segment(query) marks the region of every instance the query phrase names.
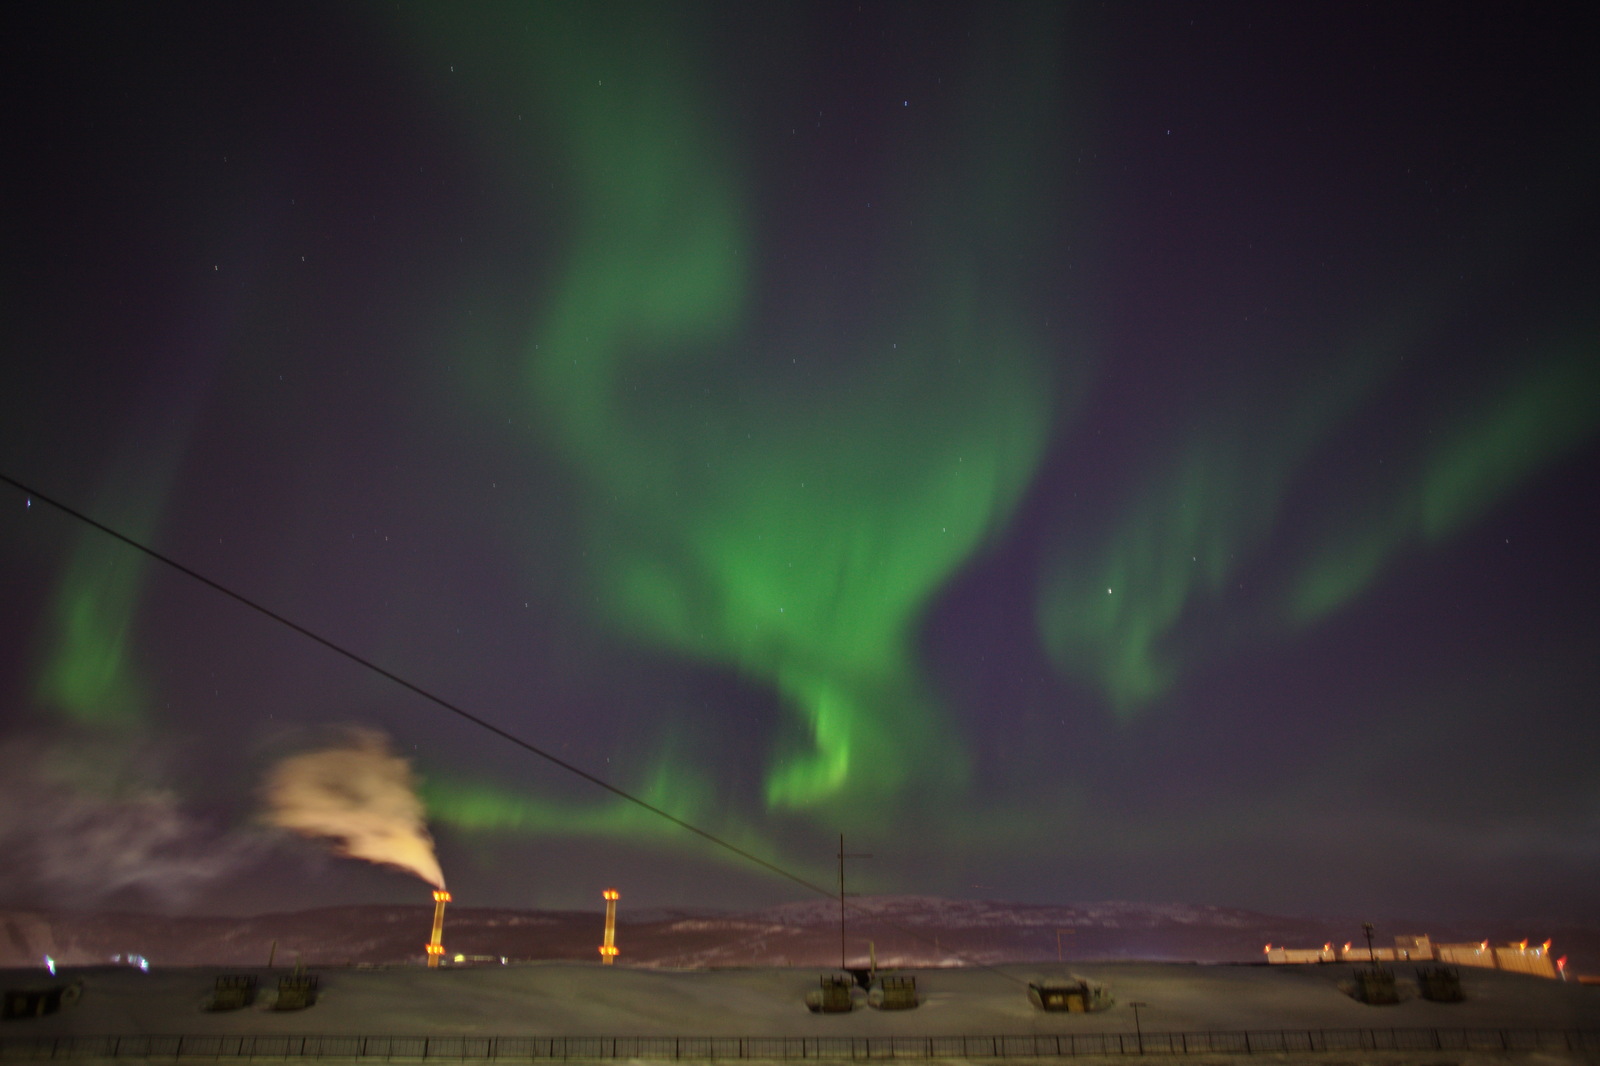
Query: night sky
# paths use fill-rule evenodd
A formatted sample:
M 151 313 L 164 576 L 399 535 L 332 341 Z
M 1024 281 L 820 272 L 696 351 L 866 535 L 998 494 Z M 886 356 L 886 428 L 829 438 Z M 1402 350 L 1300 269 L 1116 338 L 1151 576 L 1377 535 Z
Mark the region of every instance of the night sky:
M 4 192 L 0 473 L 74 507 L 551 753 L 769 860 L 826 885 L 843 831 L 855 889 L 1037 902 L 1177 901 L 1301 913 L 1584 920 L 1600 883 L 1600 69 L 1582 5 L 1202 4 L 52 4 L 7 4 L 0 25 Z M 357 738 L 410 760 L 448 884 L 462 905 L 595 907 L 604 886 L 630 906 L 763 906 L 804 892 L 430 704 L 8 485 L 0 485 L 0 904 L 231 912 L 430 899 L 422 882 L 265 826 L 263 784 L 283 761 Z

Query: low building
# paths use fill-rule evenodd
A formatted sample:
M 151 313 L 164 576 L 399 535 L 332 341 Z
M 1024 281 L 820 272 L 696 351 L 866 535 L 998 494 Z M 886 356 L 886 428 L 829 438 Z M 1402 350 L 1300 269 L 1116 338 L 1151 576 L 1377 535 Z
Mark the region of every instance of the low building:
M 1475 943 L 1432 943 L 1430 936 L 1396 936 L 1395 947 L 1371 947 L 1347 943 L 1338 948 L 1326 943 L 1322 948 L 1287 948 L 1268 944 L 1264 950 L 1270 964 L 1302 964 L 1336 962 L 1438 962 L 1451 965 L 1505 970 L 1551 979 L 1560 977 L 1560 964 L 1552 957 L 1549 941 L 1530 947 L 1527 940 L 1492 947 L 1487 940 Z
M 1550 942 L 1530 947 L 1526 940 L 1519 943 L 1494 948 L 1494 957 L 1496 968 L 1552 979 L 1558 976 L 1557 967 L 1549 952 Z
M 1332 945 L 1327 943 L 1320 949 L 1307 949 L 1278 947 L 1268 944 L 1265 949 L 1268 963 L 1277 964 L 1302 964 L 1335 962 L 1337 957 Z

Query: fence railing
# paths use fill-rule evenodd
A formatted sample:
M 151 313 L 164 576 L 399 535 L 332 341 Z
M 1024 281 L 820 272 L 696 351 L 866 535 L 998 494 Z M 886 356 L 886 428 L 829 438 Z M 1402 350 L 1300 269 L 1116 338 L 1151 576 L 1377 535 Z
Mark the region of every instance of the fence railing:
M 0 1037 L 0 1060 L 78 1059 L 293 1058 L 504 1060 L 513 1061 L 634 1059 L 654 1060 L 777 1059 L 857 1060 L 876 1059 L 1028 1058 L 1117 1055 L 1382 1051 L 1539 1051 L 1600 1052 L 1600 1030 L 1558 1030 L 1527 1028 L 1394 1028 L 1386 1029 L 1313 1029 L 963 1036 L 688 1037 L 572 1037 L 257 1035 L 183 1035 Z

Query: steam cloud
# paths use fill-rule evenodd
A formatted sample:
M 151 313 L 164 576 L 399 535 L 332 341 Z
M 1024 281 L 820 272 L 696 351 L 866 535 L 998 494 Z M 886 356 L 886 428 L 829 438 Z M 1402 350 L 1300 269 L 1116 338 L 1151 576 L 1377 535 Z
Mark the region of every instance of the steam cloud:
M 264 842 L 252 834 L 232 832 L 190 812 L 173 789 L 162 786 L 150 767 L 160 762 L 160 751 L 146 747 L 120 751 L 101 745 L 31 738 L 11 740 L 0 746 L 0 852 L 8 860 L 0 878 L 0 889 L 12 894 L 45 893 L 56 903 L 91 904 L 134 892 L 180 904 L 219 879 L 235 872 L 261 854 Z
M 272 768 L 264 782 L 265 821 L 308 837 L 331 840 L 342 855 L 400 868 L 442 889 L 445 883 L 426 824 L 424 806 L 417 794 L 411 765 L 393 751 L 387 737 L 374 729 L 350 728 L 338 744 L 286 758 Z

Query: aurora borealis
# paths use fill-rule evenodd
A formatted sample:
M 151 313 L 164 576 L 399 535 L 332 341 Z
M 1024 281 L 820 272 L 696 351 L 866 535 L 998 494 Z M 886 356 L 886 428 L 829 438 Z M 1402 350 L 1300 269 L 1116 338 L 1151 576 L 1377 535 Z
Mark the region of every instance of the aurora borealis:
M 19 6 L 6 13 L 8 188 L 0 469 L 644 799 L 806 877 L 825 880 L 839 832 L 870 852 L 861 890 L 1027 900 L 1176 900 L 1283 911 L 1581 916 L 1600 869 L 1600 568 L 1592 561 L 1600 439 L 1596 82 L 1574 14 L 1483 6 L 1285 10 L 1269 5 L 245 5 L 218 7 Z M 11 869 L 4 898 L 227 910 L 310 901 L 418 900 L 415 884 L 272 834 L 258 812 L 270 769 L 338 730 L 388 738 L 410 762 L 457 901 L 570 906 L 617 882 L 638 905 L 760 903 L 792 896 L 788 885 L 437 710 L 8 487 L 2 488 L 0 568 L 8 591 L 0 679 L 13 810 L 23 789 L 84 805 L 84 868 Z M 117 848 L 123 876 L 109 893 L 93 882 L 94 847 Z M 0 834 L 23 857 L 45 846 L 16 814 Z

